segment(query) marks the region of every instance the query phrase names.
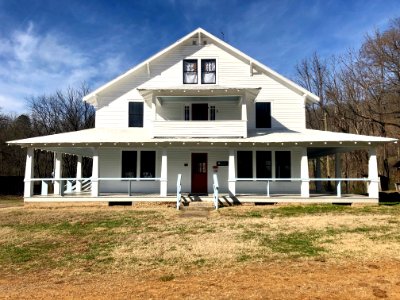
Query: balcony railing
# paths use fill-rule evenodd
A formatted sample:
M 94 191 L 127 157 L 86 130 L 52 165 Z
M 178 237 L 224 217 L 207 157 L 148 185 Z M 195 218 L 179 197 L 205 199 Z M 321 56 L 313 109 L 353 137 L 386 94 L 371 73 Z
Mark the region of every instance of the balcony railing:
M 153 137 L 247 137 L 247 121 L 243 120 L 231 120 L 221 121 L 153 121 Z

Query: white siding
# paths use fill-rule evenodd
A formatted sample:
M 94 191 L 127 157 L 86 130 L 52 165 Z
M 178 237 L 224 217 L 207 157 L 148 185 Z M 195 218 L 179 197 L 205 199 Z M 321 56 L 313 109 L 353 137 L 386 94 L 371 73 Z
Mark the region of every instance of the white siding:
M 305 128 L 305 118 L 304 105 L 302 96 L 294 92 L 274 79 L 255 70 L 254 75 L 250 76 L 249 62 L 243 61 L 233 54 L 214 45 L 210 44 L 205 46 L 193 46 L 181 45 L 174 50 L 158 58 L 150 64 L 150 77 L 145 67 L 119 81 L 98 95 L 99 103 L 96 118 L 96 127 L 127 127 L 127 102 L 131 100 L 138 100 L 143 99 L 135 87 L 141 87 L 154 88 L 183 86 L 182 81 L 182 58 L 217 58 L 217 85 L 242 88 L 258 87 L 262 88 L 255 101 L 273 101 L 273 120 L 272 125 L 276 128 L 286 127 L 293 130 Z M 250 102 L 248 108 L 249 130 L 254 129 L 254 103 Z M 145 118 L 144 127 L 151 126 L 151 105 L 147 104 L 145 108 Z
M 229 152 L 229 148 L 216 148 L 210 151 L 210 148 L 200 147 L 196 148 L 167 148 L 168 162 L 168 194 L 175 194 L 177 175 L 182 173 L 182 193 L 191 193 L 191 153 L 207 153 L 208 159 L 208 193 L 212 193 L 213 177 L 214 171 L 213 166 L 217 166 L 217 161 L 228 161 Z M 160 176 L 161 149 L 115 148 L 99 148 L 100 166 L 100 177 L 106 177 L 117 178 L 121 177 L 121 154 L 123 150 L 139 151 L 156 150 L 156 177 Z M 300 178 L 300 166 L 301 148 L 282 149 L 276 148 L 244 148 L 238 150 L 245 151 L 255 151 L 259 150 L 270 151 L 277 151 L 281 150 L 291 151 L 291 174 L 293 178 Z M 270 185 L 271 194 L 281 193 L 282 194 L 300 193 L 300 182 L 295 181 L 291 182 L 272 182 Z M 249 193 L 256 194 L 266 194 L 266 184 L 259 182 L 241 182 L 237 181 L 236 186 L 237 194 Z M 108 182 L 100 182 L 100 193 L 128 193 L 128 183 L 120 181 L 110 181 Z M 132 182 L 132 193 L 151 193 L 158 194 L 160 191 L 160 183 L 157 181 L 153 182 Z M 217 171 L 220 188 L 220 193 L 228 193 L 228 166 L 220 166 Z M 255 159 L 255 154 L 252 158 Z
M 122 175 L 122 151 L 139 151 L 154 150 L 156 149 L 132 148 L 99 148 L 100 174 L 100 178 L 120 178 Z M 128 194 L 128 182 L 124 181 L 101 181 L 99 189 L 100 193 L 124 193 Z M 160 181 L 153 181 L 147 182 L 144 181 L 140 182 L 131 182 L 132 193 L 153 193 L 158 194 L 160 190 Z M 161 151 L 156 151 L 156 177 L 160 177 L 160 171 Z M 140 159 L 137 163 L 140 164 Z

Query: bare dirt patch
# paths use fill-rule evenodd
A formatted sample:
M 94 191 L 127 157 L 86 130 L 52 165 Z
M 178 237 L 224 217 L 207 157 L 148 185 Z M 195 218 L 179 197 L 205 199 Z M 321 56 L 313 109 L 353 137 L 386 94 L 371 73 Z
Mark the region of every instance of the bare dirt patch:
M 62 274 L 50 275 L 41 273 L 22 276 L 9 276 L 0 278 L 0 298 L 19 299 L 118 299 L 272 299 L 400 299 L 400 261 L 376 261 L 372 264 L 348 262 L 335 264 L 310 261 L 292 261 L 257 264 L 251 264 L 239 267 L 225 268 L 208 270 L 200 269 L 177 275 L 159 270 L 137 274 L 78 274 L 74 276 Z

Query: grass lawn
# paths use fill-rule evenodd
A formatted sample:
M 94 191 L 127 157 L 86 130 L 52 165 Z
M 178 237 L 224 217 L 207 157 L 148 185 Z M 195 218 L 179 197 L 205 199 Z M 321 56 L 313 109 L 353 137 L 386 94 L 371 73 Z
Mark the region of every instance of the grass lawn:
M 16 298 L 23 297 L 23 289 L 13 290 L 11 283 L 26 278 L 57 278 L 67 287 L 75 285 L 77 280 L 86 280 L 89 287 L 89 278 L 108 278 L 107 283 L 121 277 L 140 281 L 143 288 L 157 286 L 160 293 L 170 284 L 176 287 L 182 282 L 192 277 L 193 283 L 202 278 L 206 281 L 217 274 L 224 276 L 232 271 L 238 279 L 246 269 L 250 277 L 242 278 L 242 282 L 258 282 L 253 273 L 261 274 L 270 268 L 267 277 L 287 268 L 286 276 L 277 277 L 275 286 L 279 286 L 277 280 L 297 275 L 299 270 L 318 270 L 323 267 L 333 271 L 338 265 L 337 275 L 347 268 L 350 273 L 356 270 L 349 265 L 365 266 L 377 265 L 376 272 L 381 269 L 380 264 L 400 266 L 400 205 L 353 207 L 338 205 L 250 206 L 223 208 L 201 217 L 192 217 L 165 205 L 138 205 L 131 208 L 109 208 L 55 207 L 49 208 L 21 207 L 21 199 L 0 199 L 0 277 L 9 279 L 3 284 L 10 288 L 9 295 Z M 373 286 L 361 288 L 367 290 L 365 299 L 372 295 L 392 295 L 398 290 Z M 221 288 L 213 296 L 224 298 L 236 298 L 235 294 L 229 294 L 229 289 Z M 191 294 L 189 289 L 185 295 L 180 289 L 177 296 L 196 298 L 195 288 Z M 398 278 L 393 280 L 393 286 L 400 288 L 400 271 Z M 55 287 L 43 285 L 41 289 L 57 291 Z M 164 294 L 153 294 L 153 298 L 163 298 Z M 382 273 L 389 277 L 390 268 Z M 359 274 L 367 281 L 368 274 Z M 291 270 L 296 264 L 299 269 Z

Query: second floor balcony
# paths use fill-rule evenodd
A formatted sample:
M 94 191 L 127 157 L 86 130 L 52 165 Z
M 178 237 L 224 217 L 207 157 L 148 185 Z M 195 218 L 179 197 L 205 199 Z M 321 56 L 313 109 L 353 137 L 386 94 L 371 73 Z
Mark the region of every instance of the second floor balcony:
M 158 97 L 152 131 L 152 137 L 247 137 L 247 108 L 242 96 L 197 97 Z

